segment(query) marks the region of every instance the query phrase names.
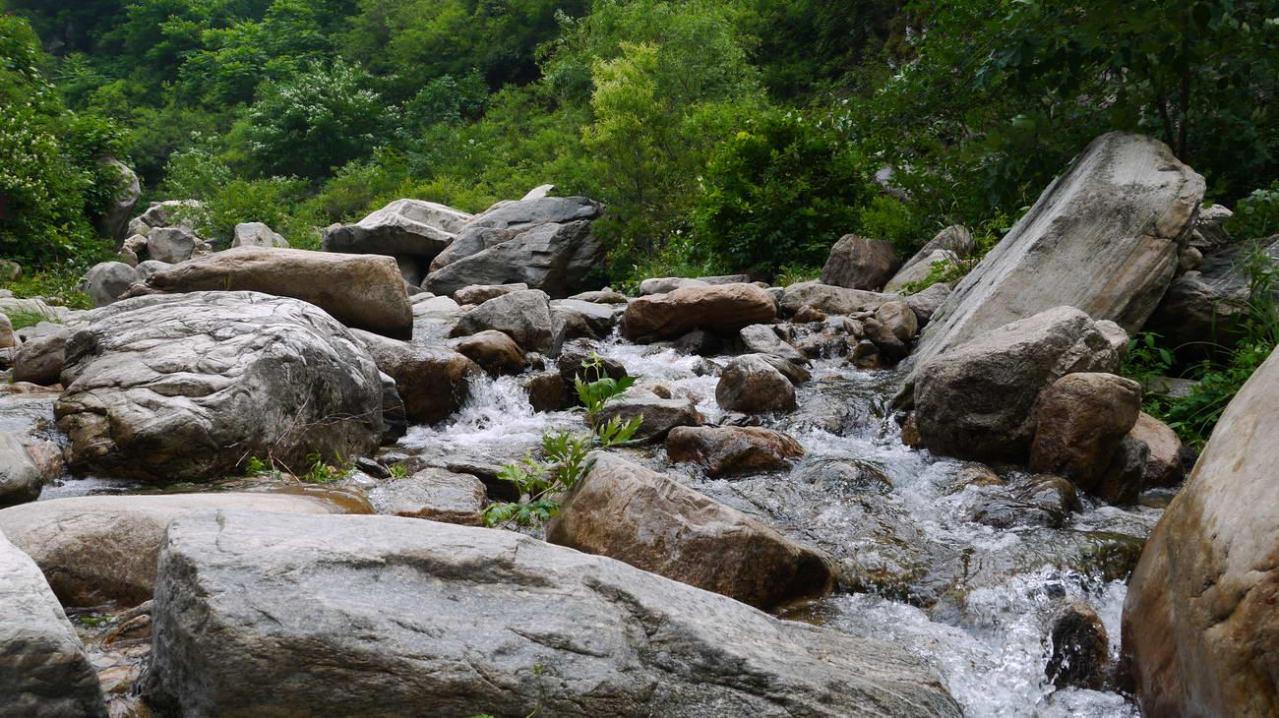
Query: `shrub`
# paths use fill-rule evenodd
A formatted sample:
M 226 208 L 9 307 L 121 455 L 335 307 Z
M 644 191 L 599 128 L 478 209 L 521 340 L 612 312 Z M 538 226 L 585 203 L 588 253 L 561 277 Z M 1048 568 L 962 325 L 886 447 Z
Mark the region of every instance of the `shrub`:
M 834 127 L 795 111 L 772 111 L 747 122 L 745 128 L 716 148 L 705 174 L 701 199 L 695 217 L 696 232 L 703 248 L 729 269 L 773 276 L 782 266 L 797 264 L 818 265 L 824 261 L 831 245 L 843 234 L 855 229 L 860 209 L 868 195 L 862 156 Z
M 1279 181 L 1275 181 L 1267 188 L 1259 188 L 1237 203 L 1234 214 L 1227 223 L 1227 229 L 1234 238 L 1245 240 L 1266 238 L 1279 233 Z

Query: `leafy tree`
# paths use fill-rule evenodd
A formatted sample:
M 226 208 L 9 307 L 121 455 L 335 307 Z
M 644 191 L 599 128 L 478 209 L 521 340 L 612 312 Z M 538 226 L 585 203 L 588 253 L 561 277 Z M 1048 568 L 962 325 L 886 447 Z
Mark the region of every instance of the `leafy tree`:
M 290 175 L 313 179 L 323 178 L 334 168 L 368 155 L 384 141 L 396 122 L 398 113 L 383 102 L 380 95 L 369 88 L 371 77 L 362 69 L 340 59 L 327 66 L 314 64 L 291 79 L 266 84 L 259 98 L 248 110 L 243 134 L 248 164 L 263 175 Z

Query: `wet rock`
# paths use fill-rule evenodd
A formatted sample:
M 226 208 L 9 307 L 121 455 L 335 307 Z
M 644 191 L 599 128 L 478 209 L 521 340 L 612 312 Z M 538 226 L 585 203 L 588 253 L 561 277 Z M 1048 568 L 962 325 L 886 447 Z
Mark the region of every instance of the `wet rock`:
M 825 284 L 855 289 L 876 291 L 881 290 L 900 265 L 892 244 L 883 240 L 869 239 L 850 234 L 843 237 L 835 243 L 822 270 L 821 281 Z
M 96 673 L 76 633 L 36 564 L 0 533 L 0 694 L 4 699 L 0 712 L 3 716 L 43 718 L 106 718 L 107 712 Z
M 517 291 L 528 290 L 529 286 L 524 283 L 511 283 L 513 284 L 489 285 L 473 285 L 462 288 L 453 293 L 453 299 L 461 305 L 478 305 L 495 298 Z
M 393 260 L 382 256 L 334 254 L 291 249 L 266 249 L 243 247 L 220 252 L 191 261 L 154 275 L 145 283 L 149 289 L 172 293 L 218 291 L 250 291 L 297 299 L 315 305 L 348 326 L 404 339 L 412 337 L 413 315 L 403 283 Z
M 1141 386 L 1135 381 L 1107 373 L 1079 372 L 1059 378 L 1041 394 L 1034 412 L 1036 428 L 1030 454 L 1030 468 L 1038 472 L 1058 474 L 1070 480 L 1087 493 L 1099 488 L 1119 444 L 1136 423 L 1141 408 Z
M 1050 631 L 1051 654 L 1044 673 L 1052 684 L 1058 688 L 1073 687 L 1094 690 L 1103 690 L 1110 670 L 1109 642 L 1107 631 L 1096 611 L 1083 602 L 1073 602 L 1062 607 L 1052 619 Z
M 1164 144 L 1144 136 L 1112 132 L 1095 139 L 999 243 L 961 282 L 930 324 L 917 349 L 918 366 L 1007 324 L 1059 306 L 1075 307 L 1097 320 L 1113 320 L 1130 333 L 1140 329 L 1166 291 L 1175 271 L 1180 238 L 1190 230 L 1204 193 L 1204 179 L 1178 160 Z
M 933 316 L 951 295 L 952 291 L 947 284 L 935 284 L 923 290 L 905 297 L 905 301 L 915 314 L 921 328 L 927 325 Z
M 520 378 L 520 385 L 528 393 L 530 403 L 535 411 L 542 412 L 557 411 L 565 409 L 572 405 L 569 395 L 570 391 L 569 387 L 561 376 L 558 370 L 551 369 L 527 374 Z
M 296 300 L 248 292 L 199 292 L 187 294 L 138 297 L 95 310 L 90 321 L 66 343 L 65 391 L 56 404 L 57 424 L 71 438 L 70 457 L 72 469 L 150 480 L 201 480 L 232 472 L 250 456 L 272 457 L 287 465 L 302 465 L 312 453 L 331 460 L 365 454 L 378 445 L 383 429 L 381 418 L 382 389 L 377 366 L 348 330 L 316 307 Z
M 980 477 L 980 481 L 968 484 L 979 488 L 971 516 L 973 521 L 997 528 L 1004 529 L 1022 526 L 1043 526 L 1051 528 L 1061 528 L 1067 524 L 1070 514 L 1082 510 L 1074 484 L 1062 477 L 1049 475 L 1032 475 L 1005 486 L 1001 483 L 988 482 L 988 477 Z
M 1164 423 L 1142 412 L 1127 437 L 1147 447 L 1147 458 L 1143 468 L 1141 484 L 1143 488 L 1175 486 L 1183 480 L 1185 474 L 1181 459 L 1184 449 L 1181 441 L 1175 432 Z
M 492 330 L 487 330 L 451 342 L 452 348 L 473 361 L 491 375 L 516 374 L 523 370 L 526 365 L 524 353 L 516 342 L 503 332 Z
M 378 369 L 393 378 L 409 419 L 415 423 L 434 423 L 447 418 L 459 409 L 469 396 L 469 384 L 471 377 L 483 371 L 476 363 L 461 353 L 447 349 L 418 346 L 357 330 L 355 334 L 375 361 Z
M 727 335 L 751 324 L 772 322 L 776 317 L 776 305 L 766 291 L 752 284 L 740 283 L 678 289 L 668 293 L 641 297 L 629 303 L 622 321 L 622 335 L 633 340 L 647 340 L 678 337 L 696 329 L 701 329 Z
M 613 306 L 573 300 L 552 300 L 550 306 L 557 339 L 561 344 L 565 341 L 576 338 L 604 339 L 610 336 L 620 317 L 621 311 Z
M 452 336 L 467 336 L 487 330 L 495 330 L 503 332 L 509 336 L 526 351 L 548 352 L 552 349 L 553 329 L 548 296 L 540 290 L 523 290 L 509 293 L 487 301 L 463 315 L 452 332 Z
M 803 323 L 824 322 L 827 318 L 826 313 L 819 309 L 810 305 L 802 305 L 795 313 L 792 320 L 797 323 Z
M 594 354 L 585 344 L 568 344 L 556 360 L 556 366 L 565 383 L 571 387 L 579 377 L 588 383 L 606 377 L 617 380 L 629 376 L 625 367 L 619 360 Z
M 790 599 L 825 593 L 834 581 L 826 557 L 786 539 L 768 527 L 648 469 L 610 454 L 596 452 L 591 470 L 566 497 L 559 513 L 546 530 L 550 542 L 618 559 L 642 569 L 765 608 Z
M 35 501 L 41 493 L 46 476 L 29 454 L 26 446 L 19 435 L 5 431 L 0 433 L 0 507 Z
M 611 401 L 600 411 L 596 420 L 597 424 L 603 424 L 617 417 L 624 423 L 639 415 L 643 421 L 634 436 L 634 441 L 661 441 L 673 428 L 683 426 L 698 426 L 704 423 L 704 419 L 692 402 L 686 399 L 663 399 L 656 397 L 634 396 L 632 392 Z
M 114 302 L 129 289 L 129 287 L 140 279 L 136 270 L 127 264 L 120 262 L 104 262 L 94 265 L 86 274 L 83 281 L 84 290 L 96 307 L 105 306 Z
M 739 334 L 743 346 L 751 353 L 765 354 L 777 357 L 781 359 L 803 364 L 808 362 L 808 358 L 797 349 L 778 335 L 775 325 L 767 324 L 755 324 L 741 329 Z
M 891 491 L 893 486 L 891 479 L 882 468 L 867 461 L 852 459 L 823 459 L 809 463 L 796 469 L 793 475 L 794 480 L 811 485 L 832 487 L 839 492 L 847 492 L 885 494 Z
M 280 248 L 286 248 L 290 246 L 287 240 L 281 235 L 272 230 L 268 225 L 260 222 L 238 223 L 234 229 L 234 235 L 230 245 L 232 248 L 239 247 L 250 247 L 263 249 Z
M 794 411 L 797 406 L 794 384 L 781 370 L 777 363 L 767 361 L 766 355 L 750 354 L 734 358 L 723 368 L 716 389 L 716 401 L 724 410 L 748 413 L 784 412 Z
M 91 607 L 113 602 L 127 607 L 150 599 L 154 588 L 157 560 L 168 524 L 175 518 L 210 509 L 250 509 L 278 514 L 370 513 L 370 507 L 360 495 L 309 487 L 296 493 L 224 492 L 138 496 L 91 496 L 57 499 L 0 510 L 0 531 L 37 563 L 57 596 L 66 606 Z
M 1143 482 L 1150 451 L 1147 446 L 1129 436 L 1124 436 L 1113 453 L 1108 466 L 1090 486 L 1088 493 L 1093 496 L 1109 504 L 1126 506 L 1136 504 L 1144 487 Z
M 793 460 L 803 456 L 805 450 L 795 439 L 781 432 L 755 427 L 679 427 L 671 430 L 666 439 L 666 451 L 671 462 L 691 462 L 701 465 L 710 477 L 756 473 L 788 469 Z
M 996 329 L 919 365 L 913 394 L 917 421 L 923 443 L 935 453 L 982 461 L 1010 461 L 1022 464 L 1027 460 L 1035 427 L 1033 410 L 1041 392 L 1062 376 L 1073 372 L 1090 371 L 1106 372 L 1116 370 L 1120 358 L 1105 335 L 1087 315 L 1071 307 L 1058 307 Z
M 874 317 L 897 341 L 907 345 L 913 341 L 919 329 L 919 323 L 916 314 L 905 302 L 897 301 L 890 301 L 881 305 L 875 310 Z
M 161 580 L 155 603 L 154 700 L 178 714 L 201 715 L 295 712 L 329 715 L 414 714 L 426 706 L 439 715 L 564 715 L 779 718 L 801 714 L 927 716 L 959 716 L 959 709 L 932 674 L 899 648 L 811 626 L 780 621 L 736 602 L 605 559 L 555 547 L 515 533 L 387 517 L 287 517 L 281 522 L 262 522 L 256 514 L 226 512 L 176 521 L 160 563 Z
M 715 356 L 723 352 L 725 344 L 723 338 L 711 332 L 698 329 L 686 333 L 674 341 L 672 345 L 675 350 L 683 354 L 690 354 L 702 356 Z
M 885 302 L 899 299 L 896 295 L 882 294 L 875 292 L 834 286 L 815 281 L 798 283 L 787 286 L 784 290 L 781 301 L 781 306 L 784 313 L 793 314 L 806 306 L 829 315 L 845 315 L 872 312 Z
M 207 252 L 207 245 L 190 230 L 182 227 L 162 227 L 152 229 L 147 235 L 147 252 L 150 259 L 173 264 L 184 262 L 191 259 L 199 253 Z
M 1227 406 L 1189 479 L 1159 520 L 1131 579 L 1124 608 L 1122 644 L 1144 715 L 1152 717 L 1198 715 L 1258 717 L 1273 715 L 1279 704 L 1279 687 L 1273 679 L 1273 659 L 1279 647 L 1279 613 L 1274 608 L 1279 589 L 1279 570 L 1274 559 L 1279 549 L 1279 502 L 1274 501 L 1275 466 L 1279 463 L 1279 445 L 1272 439 L 1279 430 L 1279 353 L 1272 353 Z
M 466 525 L 481 525 L 486 493 L 484 484 L 474 476 L 437 469 L 426 469 L 407 477 L 383 482 L 369 492 L 369 501 L 377 513 Z
M 592 234 L 592 221 L 585 220 L 563 223 L 545 223 L 514 233 L 468 227 L 459 238 L 456 249 L 448 253 L 448 263 L 442 266 L 435 262 L 422 287 L 438 294 L 448 294 L 468 285 L 522 283 L 556 297 L 563 297 L 591 288 L 591 278 L 600 276 L 606 247 Z M 463 256 L 462 247 L 471 245 L 466 239 L 469 233 L 479 233 L 485 238 L 479 251 Z

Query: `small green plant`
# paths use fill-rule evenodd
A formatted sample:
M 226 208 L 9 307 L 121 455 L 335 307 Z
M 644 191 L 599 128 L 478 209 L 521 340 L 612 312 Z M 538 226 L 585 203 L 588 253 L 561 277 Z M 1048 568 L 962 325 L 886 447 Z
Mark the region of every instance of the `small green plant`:
M 1234 238 L 1248 240 L 1266 238 L 1279 233 L 1279 181 L 1275 181 L 1267 188 L 1259 188 L 1237 203 L 1232 217 L 1227 221 L 1226 228 Z
M 634 384 L 634 377 L 613 378 L 606 376 L 602 359 L 593 353 L 583 365 L 583 371 L 593 373 L 594 379 L 587 382 L 580 373 L 575 379 L 575 388 L 585 408 L 587 422 L 592 428 L 592 434 L 576 434 L 566 431 L 547 432 L 542 438 L 539 459 L 529 454 L 519 461 L 505 466 L 498 474 L 498 478 L 514 485 L 520 497 L 518 501 L 493 503 L 486 507 L 484 514 L 485 526 L 496 527 L 508 525 L 535 526 L 550 520 L 559 511 L 559 496 L 573 489 L 590 469 L 588 454 L 593 447 L 607 448 L 629 442 L 642 425 L 642 416 L 635 416 L 628 420 L 615 416 L 606 421 L 599 421 L 599 415 L 608 401 L 623 393 Z
M 913 282 L 909 282 L 902 286 L 900 293 L 908 295 L 920 292 L 936 284 L 953 282 L 962 278 L 970 271 L 973 264 L 967 261 L 954 262 L 947 260 L 939 260 L 931 263 L 929 273 L 922 279 Z
M 396 463 L 398 464 L 393 464 L 388 467 L 388 471 L 392 479 L 402 479 L 407 477 L 409 472 L 405 465 Z
M 290 476 L 303 483 L 318 484 L 336 483 L 346 477 L 352 469 L 351 463 L 340 458 L 334 463 L 329 463 L 318 452 L 307 455 L 305 471 L 299 473 L 269 458 L 249 457 L 244 464 L 244 472 L 246 476 L 267 477 L 278 479 Z
M 775 279 L 774 283 L 778 286 L 784 287 L 803 282 L 816 280 L 820 278 L 821 272 L 821 268 L 816 266 L 793 264 L 789 264 L 782 267 Z

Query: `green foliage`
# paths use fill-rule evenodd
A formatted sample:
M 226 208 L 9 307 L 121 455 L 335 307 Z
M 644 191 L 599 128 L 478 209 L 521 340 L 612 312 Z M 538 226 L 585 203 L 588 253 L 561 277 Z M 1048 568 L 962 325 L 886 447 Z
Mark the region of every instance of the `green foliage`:
M 696 215 L 696 231 L 702 248 L 729 266 L 771 276 L 785 264 L 821 264 L 835 240 L 855 226 L 859 208 L 868 198 L 863 157 L 829 118 L 815 117 L 794 111 L 775 112 L 748 120 L 743 129 L 716 148 L 705 174 L 703 194 Z
M 88 295 L 81 290 L 80 283 L 87 264 L 94 260 L 86 258 L 75 260 L 67 260 L 58 264 L 47 264 L 38 272 L 25 272 L 18 278 L 6 281 L 0 281 L 0 288 L 11 290 L 16 297 L 40 297 L 50 304 L 65 306 L 74 309 L 92 309 L 94 305 Z
M 816 265 L 809 265 L 789 264 L 781 267 L 774 281 L 777 286 L 786 287 L 798 283 L 819 280 L 822 268 Z
M 1267 187 L 1255 190 L 1243 199 L 1239 201 L 1234 210 L 1234 214 L 1227 223 L 1226 228 L 1234 238 L 1245 240 L 1267 238 L 1279 233 L 1279 180 Z
M 918 293 L 936 284 L 954 282 L 966 275 L 971 268 L 970 264 L 962 261 L 954 262 L 947 260 L 939 260 L 931 263 L 928 274 L 921 280 L 905 283 L 902 287 L 900 293 L 907 295 Z
M 407 467 L 401 463 L 396 463 L 388 466 L 388 471 L 392 479 L 401 479 L 406 478 L 409 474 Z
M 606 375 L 602 358 L 597 354 L 593 353 L 584 361 L 582 366 L 587 376 L 579 374 L 574 380 L 575 390 L 580 401 L 586 407 L 588 422 L 593 421 L 608 401 L 623 394 L 635 384 L 635 377 L 627 376 L 616 379 Z
M 285 465 L 273 458 L 250 457 L 245 460 L 243 470 L 246 476 L 266 477 L 276 479 L 292 478 L 303 483 L 314 484 L 330 484 L 343 480 L 353 469 L 352 464 L 339 457 L 333 462 L 328 461 L 320 453 L 312 453 L 306 457 L 305 465 L 300 472 Z
M 860 210 L 857 221 L 859 233 L 866 237 L 890 241 L 900 254 L 908 256 L 925 243 L 928 239 L 926 226 L 921 217 L 909 204 L 889 195 L 876 195 Z

